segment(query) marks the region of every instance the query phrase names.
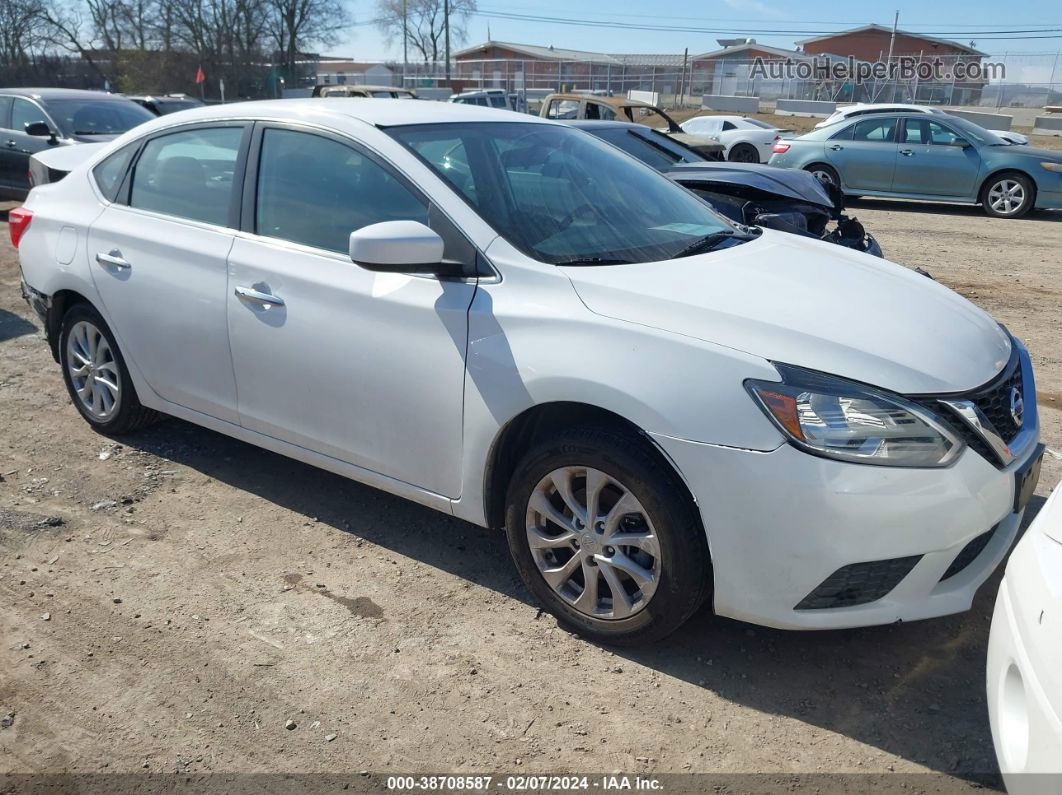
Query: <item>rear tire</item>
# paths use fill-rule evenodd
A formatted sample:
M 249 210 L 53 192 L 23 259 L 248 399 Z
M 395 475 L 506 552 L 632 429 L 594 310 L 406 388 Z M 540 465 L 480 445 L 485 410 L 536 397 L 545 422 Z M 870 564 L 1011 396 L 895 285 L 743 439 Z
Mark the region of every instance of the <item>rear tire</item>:
M 758 151 L 753 145 L 746 143 L 737 143 L 728 151 L 727 160 L 731 162 L 741 162 L 757 164 L 761 162 Z
M 838 172 L 830 165 L 823 163 L 816 163 L 805 167 L 805 170 L 811 173 L 822 181 L 832 183 L 840 189 L 842 185 Z
M 106 435 L 120 435 L 138 430 L 157 420 L 160 416 L 157 412 L 143 407 L 140 403 L 123 358 L 112 333 L 100 314 L 88 303 L 78 303 L 68 309 L 61 323 L 59 342 L 60 362 L 65 383 L 74 406 L 94 430 Z
M 1029 177 L 1017 172 L 1005 172 L 991 176 L 983 185 L 980 197 L 982 206 L 988 216 L 1000 218 L 1019 218 L 1028 213 L 1035 201 L 1035 187 Z
M 712 575 L 705 533 L 693 501 L 670 466 L 644 440 L 633 434 L 601 426 L 569 429 L 539 443 L 527 453 L 514 472 L 507 495 L 506 528 L 510 550 L 523 581 L 539 601 L 568 630 L 609 645 L 639 645 L 661 639 L 683 625 L 705 601 L 711 591 Z

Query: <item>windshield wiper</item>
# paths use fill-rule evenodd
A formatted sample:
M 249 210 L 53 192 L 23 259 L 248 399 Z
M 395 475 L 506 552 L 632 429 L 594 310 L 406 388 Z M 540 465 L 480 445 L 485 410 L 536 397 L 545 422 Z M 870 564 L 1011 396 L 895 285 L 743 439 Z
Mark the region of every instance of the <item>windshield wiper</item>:
M 734 230 L 723 230 L 711 233 L 700 238 L 687 246 L 671 257 L 674 259 L 685 257 L 712 250 L 722 243 L 735 235 Z
M 592 257 L 572 257 L 551 263 L 558 266 L 586 266 L 631 264 L 630 260 L 608 258 Z

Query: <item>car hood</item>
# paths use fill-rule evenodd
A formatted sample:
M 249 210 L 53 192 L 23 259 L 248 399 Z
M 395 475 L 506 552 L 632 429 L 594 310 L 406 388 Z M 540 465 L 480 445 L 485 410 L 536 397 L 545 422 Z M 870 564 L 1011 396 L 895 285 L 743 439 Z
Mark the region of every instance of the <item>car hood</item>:
M 699 162 L 679 164 L 663 173 L 682 184 L 715 184 L 738 185 L 769 194 L 774 197 L 784 197 L 833 209 L 835 204 L 820 181 L 810 173 L 802 170 L 781 168 L 769 165 L 722 162 Z
M 996 146 L 991 148 L 1005 154 L 1017 154 L 1034 158 L 1040 161 L 1046 161 L 1059 163 L 1062 162 L 1062 152 L 1025 145 L 1017 144 L 1013 144 L 1008 146 Z
M 830 373 L 907 394 L 965 391 L 986 383 L 1008 363 L 1011 344 L 1008 336 L 992 318 L 970 302 L 936 282 L 896 264 L 832 244 L 765 229 L 757 240 L 702 255 L 652 263 L 566 269 L 581 300 L 594 313 L 707 341 L 768 359 Z

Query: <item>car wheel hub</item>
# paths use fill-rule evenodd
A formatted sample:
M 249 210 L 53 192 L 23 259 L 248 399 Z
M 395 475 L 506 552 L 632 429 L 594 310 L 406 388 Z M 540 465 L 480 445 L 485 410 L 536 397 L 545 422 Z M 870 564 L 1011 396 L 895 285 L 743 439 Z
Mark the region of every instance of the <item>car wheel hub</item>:
M 66 360 L 69 376 L 76 396 L 83 409 L 94 418 L 104 422 L 110 420 L 117 412 L 120 406 L 120 378 L 117 363 L 105 336 L 95 325 L 87 321 L 80 321 L 73 326 L 68 336 L 66 348 Z
M 526 517 L 526 534 L 532 556 L 541 575 L 552 590 L 580 613 L 598 619 L 625 619 L 643 610 L 652 598 L 660 579 L 661 557 L 659 541 L 647 512 L 630 491 L 613 477 L 593 468 L 572 466 L 553 470 L 536 485 L 528 502 Z
M 1001 180 L 993 185 L 989 191 L 988 198 L 990 206 L 997 212 L 1003 214 L 1011 214 L 1015 212 L 1025 203 L 1025 192 L 1021 183 L 1013 180 Z

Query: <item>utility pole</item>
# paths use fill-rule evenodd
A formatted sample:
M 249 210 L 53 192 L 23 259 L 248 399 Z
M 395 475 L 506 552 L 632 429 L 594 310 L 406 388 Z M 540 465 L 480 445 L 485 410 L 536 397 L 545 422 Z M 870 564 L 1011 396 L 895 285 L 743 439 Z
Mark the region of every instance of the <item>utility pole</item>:
M 403 0 L 402 5 L 403 52 L 403 71 L 402 75 L 403 81 L 403 88 L 408 87 L 407 83 L 408 63 L 408 13 L 407 4 L 408 0 Z
M 676 104 L 679 108 L 684 107 L 685 103 L 686 84 L 685 86 L 688 57 L 688 46 L 684 51 L 682 71 L 680 75 L 678 97 Z
M 899 11 L 897 10 L 894 16 L 894 23 L 890 39 L 887 60 L 888 69 L 887 78 L 888 83 L 892 83 L 893 74 L 892 69 L 892 59 L 898 24 Z M 895 101 L 896 87 L 893 82 L 892 94 L 893 93 L 892 99 Z
M 444 29 L 445 51 L 445 75 L 448 88 L 451 86 L 450 40 L 450 9 L 449 0 L 444 0 Z

